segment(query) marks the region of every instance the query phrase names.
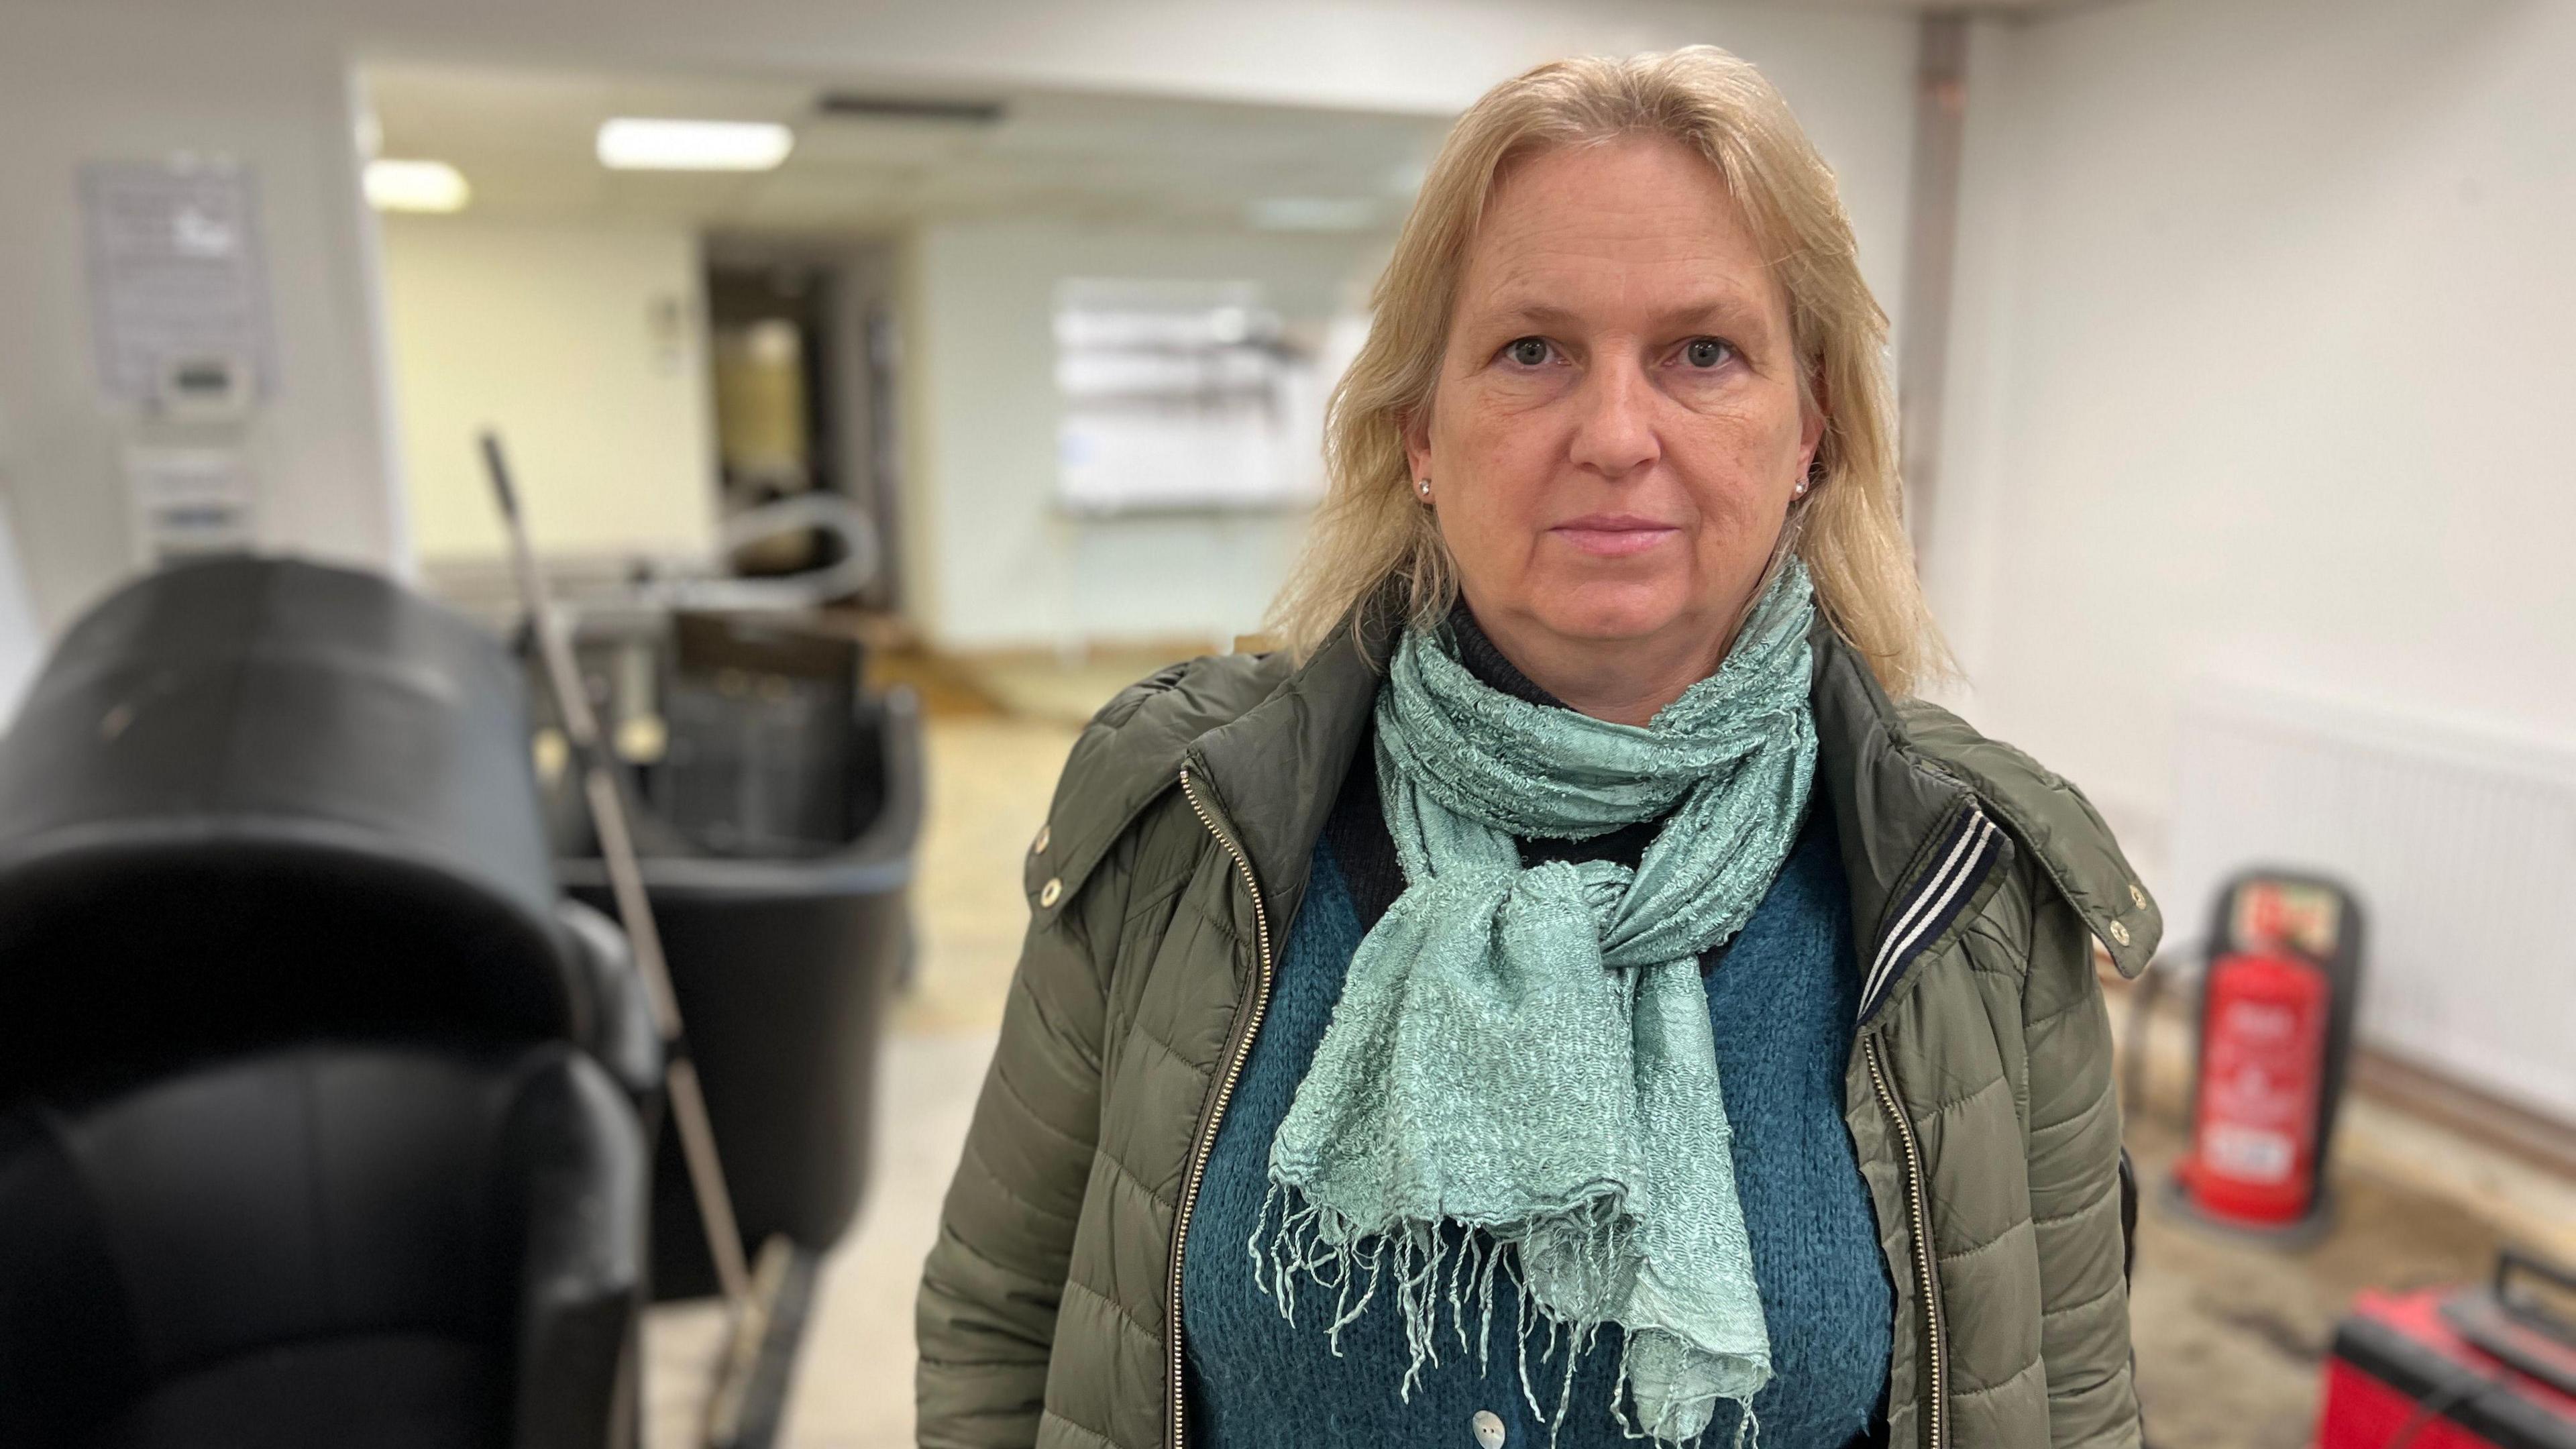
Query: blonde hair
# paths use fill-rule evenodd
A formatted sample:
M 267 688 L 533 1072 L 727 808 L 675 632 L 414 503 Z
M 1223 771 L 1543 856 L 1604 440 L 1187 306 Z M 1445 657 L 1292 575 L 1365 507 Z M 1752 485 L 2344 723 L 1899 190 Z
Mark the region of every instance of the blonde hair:
M 1540 150 L 1661 135 L 1689 146 L 1718 172 L 1786 292 L 1803 402 L 1826 412 L 1811 489 L 1793 507 L 1782 537 L 1808 564 L 1823 615 L 1897 697 L 1949 665 L 1924 601 L 1902 519 L 1894 404 L 1883 363 L 1888 323 L 1858 270 L 1855 241 L 1832 176 L 1778 93 L 1749 63 L 1709 45 L 1624 59 L 1588 58 L 1548 63 L 1493 88 L 1460 118 L 1433 164 L 1374 292 L 1372 330 L 1330 400 L 1325 445 L 1329 485 L 1301 559 L 1271 610 L 1271 628 L 1302 659 L 1346 625 L 1366 635 L 1365 610 L 1392 598 L 1408 624 L 1427 625 L 1445 616 L 1457 598 L 1456 570 L 1429 510 L 1416 501 L 1404 445 L 1404 419 L 1431 402 L 1460 275 L 1488 198 L 1505 167 Z

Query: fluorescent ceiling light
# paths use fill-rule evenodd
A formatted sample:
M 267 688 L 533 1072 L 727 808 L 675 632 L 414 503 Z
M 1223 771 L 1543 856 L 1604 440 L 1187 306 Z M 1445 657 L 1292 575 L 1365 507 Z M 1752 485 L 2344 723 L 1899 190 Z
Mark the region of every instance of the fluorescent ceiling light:
M 603 123 L 597 134 L 596 153 L 601 164 L 615 170 L 762 171 L 780 166 L 793 147 L 794 135 L 787 126 L 773 123 L 630 118 L 614 118 Z
M 380 211 L 450 213 L 464 209 L 472 194 L 466 179 L 454 166 L 440 161 L 378 158 L 367 163 L 364 172 L 364 189 L 370 204 Z

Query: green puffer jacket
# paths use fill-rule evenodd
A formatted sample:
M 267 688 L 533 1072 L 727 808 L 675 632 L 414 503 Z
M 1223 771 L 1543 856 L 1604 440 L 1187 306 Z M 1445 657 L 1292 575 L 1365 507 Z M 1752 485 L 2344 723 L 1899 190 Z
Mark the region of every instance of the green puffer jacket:
M 1077 742 L 1025 871 L 1033 915 L 1003 1027 L 917 1300 L 919 1441 L 926 1448 L 1179 1449 L 1186 1444 L 1180 1284 L 1198 1178 L 1264 1010 L 1318 835 L 1367 722 L 1380 678 L 1346 636 L 1297 668 L 1275 655 L 1204 659 L 1163 671 L 1113 700 Z M 2130 975 L 2152 955 L 2162 922 L 2095 811 L 2070 784 L 1928 703 L 1890 701 L 1855 653 L 1820 626 L 1813 698 L 1821 745 L 1818 795 L 1835 813 L 1852 902 L 1863 1015 L 1846 1073 L 1845 1114 L 1875 1209 L 1897 1305 L 1888 1407 L 1890 1445 L 1998 1449 L 2138 1445 L 2123 1264 L 2119 1115 L 2093 939 Z

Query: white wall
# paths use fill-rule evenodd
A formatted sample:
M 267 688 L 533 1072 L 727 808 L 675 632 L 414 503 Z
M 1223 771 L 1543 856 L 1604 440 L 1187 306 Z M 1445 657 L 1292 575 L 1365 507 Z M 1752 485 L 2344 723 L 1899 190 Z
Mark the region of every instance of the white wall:
M 907 603 L 938 642 L 954 647 L 1073 645 L 1089 640 L 1222 640 L 1255 629 L 1305 532 L 1302 511 L 1077 519 L 1056 509 L 1059 416 L 1053 326 L 1057 283 L 1068 277 L 1259 282 L 1269 303 L 1289 317 L 1322 317 L 1357 308 L 1383 254 L 1383 241 L 1332 236 L 1191 234 L 1044 223 L 974 223 L 925 228 L 906 245 Z
M 498 428 L 506 444 L 532 535 L 542 553 L 584 556 L 652 556 L 700 562 L 712 554 L 717 500 L 702 280 L 695 238 L 676 232 L 477 223 L 468 217 L 387 217 L 383 225 L 385 297 L 412 524 L 419 554 L 429 564 L 500 558 L 507 547 L 475 440 L 484 427 Z
M 387 561 L 403 553 L 382 430 L 367 225 L 357 190 L 348 96 L 335 44 L 291 29 L 230 26 L 187 6 L 149 17 L 130 8 L 0 5 L 0 354 L 0 471 L 40 616 L 56 627 L 127 571 L 134 556 L 119 458 L 130 420 L 101 396 L 91 341 L 78 171 L 89 160 L 158 160 L 178 151 L 227 154 L 255 169 L 275 320 L 277 387 L 249 438 L 264 490 L 266 544 L 350 560 Z
M 24 569 L 7 508 L 0 508 L 0 730 L 6 729 L 43 657 L 43 640 L 25 584 Z
M 1954 428 L 1931 563 L 1937 598 L 1974 677 L 1971 714 L 2088 787 L 2152 857 L 2171 802 L 2176 700 L 2196 677 L 2218 675 L 2567 739 L 2576 726 L 2576 489 L 2568 485 L 2568 399 L 2576 394 L 2576 293 L 2568 238 L 2576 235 L 2576 7 L 2508 0 L 2428 6 L 2405 0 L 2161 0 L 2082 12 L 1980 36 L 1972 79 L 1969 212 Z
M 400 564 L 408 559 L 384 400 L 383 343 L 370 290 L 372 227 L 356 198 L 347 96 L 351 61 L 416 59 L 589 68 L 745 69 L 926 86 L 1036 84 L 1437 113 L 1458 109 L 1498 78 L 1549 57 L 1718 41 L 1761 63 L 1784 88 L 1843 177 L 1868 268 L 1894 311 L 1910 131 L 1911 16 L 1895 13 L 1657 0 L 1418 0 L 1275 0 L 1214 6 L 1191 0 L 892 0 L 858 7 L 843 0 L 552 0 L 539 6 L 482 0 L 430 7 L 411 0 L 228 0 L 219 10 L 169 0 L 0 0 L 0 264 L 0 414 L 14 418 L 9 465 L 41 609 L 49 625 L 122 572 L 128 553 L 113 472 L 116 431 L 91 386 L 72 174 L 82 158 L 224 149 L 260 166 L 272 273 L 279 281 L 281 396 L 265 425 L 277 543 Z

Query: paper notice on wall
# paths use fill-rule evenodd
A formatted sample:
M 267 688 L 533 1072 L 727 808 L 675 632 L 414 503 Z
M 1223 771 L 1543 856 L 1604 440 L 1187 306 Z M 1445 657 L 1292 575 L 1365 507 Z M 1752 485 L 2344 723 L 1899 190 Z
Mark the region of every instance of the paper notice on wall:
M 273 383 L 272 322 L 258 228 L 255 185 L 247 169 L 222 162 L 94 163 L 84 168 L 82 182 L 95 345 L 102 385 L 111 396 L 135 402 L 158 400 L 170 371 L 217 361 L 246 371 L 254 391 L 265 395 Z

